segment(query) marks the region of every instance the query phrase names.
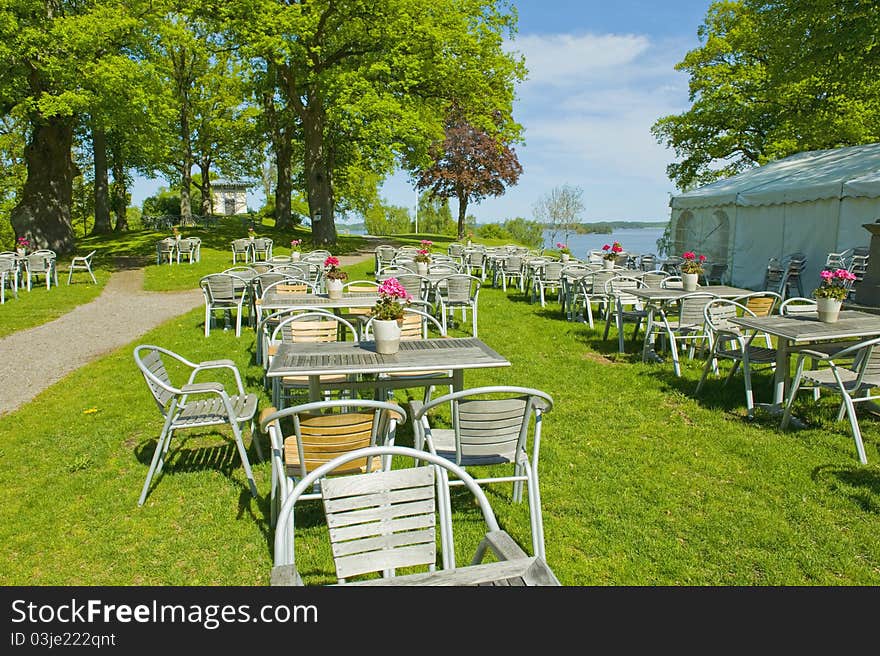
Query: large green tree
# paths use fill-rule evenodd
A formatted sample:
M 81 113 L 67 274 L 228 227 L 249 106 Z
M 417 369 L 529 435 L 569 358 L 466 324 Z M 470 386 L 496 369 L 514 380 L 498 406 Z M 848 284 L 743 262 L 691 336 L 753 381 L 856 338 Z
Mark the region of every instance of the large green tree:
M 444 117 L 452 101 L 486 110 L 500 108 L 509 116 L 515 83 L 524 73 L 519 59 L 502 51 L 503 38 L 515 27 L 515 14 L 507 3 L 494 0 L 235 0 L 218 5 L 215 12 L 226 17 L 227 37 L 261 65 L 257 65 L 273 88 L 263 87 L 271 108 L 286 120 L 287 137 L 301 138 L 302 186 L 306 191 L 316 244 L 333 244 L 336 240 L 334 215 L 340 190 L 352 187 L 348 180 L 368 172 L 386 176 L 399 163 L 412 170 L 429 163 L 428 146 L 442 137 Z M 284 185 L 283 158 L 278 156 L 277 186 Z
M 680 189 L 687 189 L 796 152 L 872 142 L 880 139 L 880 13 L 875 0 L 727 0 L 712 3 L 698 33 L 701 46 L 689 52 L 676 68 L 689 74 L 691 108 L 681 114 L 662 117 L 651 128 L 656 139 L 673 149 L 678 159 L 667 167 L 667 173 Z
M 0 74 L 0 114 L 21 116 L 27 125 L 27 142 L 24 153 L 26 177 L 10 219 L 16 234 L 27 238 L 36 245 L 67 254 L 74 248 L 71 214 L 73 180 L 77 173 L 71 154 L 77 124 L 95 105 L 94 85 L 88 84 L 88 74 L 101 75 L 114 68 L 113 61 L 126 56 L 119 47 L 137 28 L 136 12 L 143 6 L 139 0 L 88 2 L 72 0 L 19 0 L 0 4 Z

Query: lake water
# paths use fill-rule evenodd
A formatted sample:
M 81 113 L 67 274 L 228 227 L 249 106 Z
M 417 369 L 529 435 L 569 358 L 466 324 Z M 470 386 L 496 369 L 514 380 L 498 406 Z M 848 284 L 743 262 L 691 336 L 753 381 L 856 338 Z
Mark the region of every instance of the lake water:
M 637 228 L 617 229 L 609 234 L 571 234 L 568 239 L 568 245 L 574 257 L 584 260 L 590 250 L 601 250 L 603 245 L 619 241 L 626 252 L 636 254 L 657 253 L 657 240 L 662 236 L 666 224 L 659 224 L 658 228 Z M 555 242 L 551 241 L 550 232 L 545 230 L 544 237 L 545 241 L 544 247 L 549 250 L 556 250 Z M 564 240 L 557 234 L 557 241 Z

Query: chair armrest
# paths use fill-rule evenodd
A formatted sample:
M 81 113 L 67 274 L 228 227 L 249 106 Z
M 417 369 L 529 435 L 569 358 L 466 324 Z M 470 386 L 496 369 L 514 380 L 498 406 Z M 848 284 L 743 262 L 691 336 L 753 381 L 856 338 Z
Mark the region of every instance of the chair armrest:
M 210 393 L 225 393 L 225 388 L 221 384 L 213 382 L 207 382 L 203 383 L 189 383 L 181 387 L 181 392 L 185 394 Z
M 233 372 L 239 395 L 245 392 L 239 371 L 237 367 L 233 361 L 228 359 L 222 359 L 220 360 L 213 360 L 201 362 L 193 365 L 193 370 L 187 383 L 192 384 L 197 374 L 203 371 L 213 369 L 224 368 L 229 369 Z
M 803 348 L 798 351 L 799 358 L 806 358 L 808 357 L 819 360 L 829 360 L 832 356 L 829 354 L 807 348 Z M 834 357 L 838 357 L 844 351 L 842 351 L 834 355 Z M 844 349 L 845 351 L 850 349 Z
M 284 565 L 274 566 L 271 571 L 270 582 L 270 586 L 305 586 L 296 568 L 295 564 Z
M 518 545 L 506 531 L 502 530 L 496 530 L 487 532 L 477 549 L 476 553 L 471 564 L 474 565 L 480 563 L 489 549 L 500 561 L 509 560 L 513 560 L 521 558 L 527 558 L 528 554 Z

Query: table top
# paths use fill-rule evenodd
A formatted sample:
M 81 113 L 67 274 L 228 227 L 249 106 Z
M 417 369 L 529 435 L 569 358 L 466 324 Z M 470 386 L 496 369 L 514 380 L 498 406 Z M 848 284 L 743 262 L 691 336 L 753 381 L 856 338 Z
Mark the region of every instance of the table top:
M 477 338 L 445 338 L 410 340 L 401 340 L 399 352 L 392 354 L 380 354 L 375 351 L 375 341 L 314 343 L 285 342 L 281 344 L 267 371 L 267 377 L 342 374 L 378 373 L 400 373 L 410 371 L 450 370 L 510 366 L 510 362 Z
M 687 294 L 704 292 L 712 294 L 720 298 L 737 298 L 752 293 L 752 290 L 745 289 L 722 285 L 709 285 L 707 286 L 699 286 L 692 292 L 679 288 L 658 288 L 650 287 L 627 290 L 628 293 L 643 299 L 655 301 L 671 301 L 676 300 Z
M 880 315 L 850 310 L 844 310 L 839 313 L 839 321 L 830 323 L 819 321 L 818 314 L 813 312 L 793 315 L 775 315 L 764 317 L 739 317 L 730 319 L 731 323 L 744 327 L 761 331 L 794 342 L 806 342 L 875 336 L 880 334 Z
M 343 293 L 341 299 L 331 299 L 327 293 L 319 294 L 288 292 L 279 292 L 271 289 L 264 297 L 261 305 L 264 310 L 273 310 L 305 307 L 314 308 L 358 308 L 371 307 L 376 303 L 378 296 L 376 292 L 353 292 Z
M 560 582 L 543 559 L 536 557 L 526 557 L 510 560 L 506 560 L 422 573 L 346 583 L 345 585 L 370 586 L 561 586 Z

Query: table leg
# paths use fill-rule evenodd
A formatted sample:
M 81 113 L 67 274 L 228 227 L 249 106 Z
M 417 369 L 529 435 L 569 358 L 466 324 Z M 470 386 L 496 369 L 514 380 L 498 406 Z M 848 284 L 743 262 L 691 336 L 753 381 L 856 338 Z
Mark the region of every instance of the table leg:
M 454 392 L 462 391 L 464 388 L 463 380 L 464 376 L 464 369 L 456 369 L 452 371 L 452 384 Z
M 313 375 L 309 377 L 309 398 L 310 402 L 314 402 L 321 401 L 322 399 L 320 384 L 320 375 Z
M 643 362 L 662 362 L 663 360 L 656 352 L 655 347 L 655 336 L 653 332 L 654 315 L 656 307 L 652 302 L 647 305 L 648 314 L 646 320 L 644 341 L 642 358 Z
M 790 344 L 789 340 L 779 338 L 777 347 L 776 364 L 774 379 L 774 395 L 773 400 L 774 410 L 781 411 L 785 400 L 785 395 L 790 383 Z

